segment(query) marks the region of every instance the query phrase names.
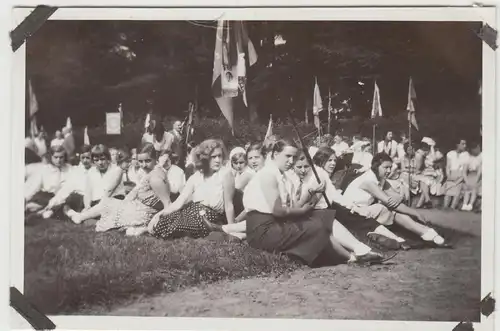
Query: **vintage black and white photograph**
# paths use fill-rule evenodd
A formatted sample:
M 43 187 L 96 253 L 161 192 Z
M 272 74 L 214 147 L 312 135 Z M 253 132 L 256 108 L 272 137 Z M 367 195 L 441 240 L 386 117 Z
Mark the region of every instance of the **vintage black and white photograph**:
M 480 36 L 484 23 L 480 19 L 426 20 L 425 14 L 414 20 L 388 15 L 386 20 L 306 19 L 295 11 L 293 17 L 239 19 L 228 14 L 206 19 L 153 19 L 135 18 L 93 19 L 91 15 L 77 19 L 48 19 L 21 49 L 25 139 L 24 168 L 24 220 L 21 231 L 23 295 L 47 316 L 182 317 L 460 322 L 482 322 L 480 306 L 485 284 L 492 286 L 492 246 L 485 252 L 485 228 L 491 245 L 494 219 L 482 217 L 492 202 L 494 162 L 482 157 L 494 149 L 494 123 L 484 123 L 485 113 L 492 114 L 494 81 L 484 81 L 485 50 L 493 52 Z

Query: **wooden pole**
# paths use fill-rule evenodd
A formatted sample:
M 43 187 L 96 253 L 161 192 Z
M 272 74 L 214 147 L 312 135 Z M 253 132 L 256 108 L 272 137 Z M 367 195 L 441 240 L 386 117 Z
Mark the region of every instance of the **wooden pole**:
M 372 128 L 372 149 L 373 155 L 377 154 L 378 153 L 376 141 L 376 123 L 373 123 Z
M 412 163 L 410 155 L 409 156 L 409 164 L 408 181 L 409 193 L 409 197 L 408 206 L 411 207 L 411 200 L 412 202 L 411 195 L 411 187 L 412 167 Z M 412 112 L 408 111 L 408 132 L 409 146 L 413 153 L 412 144 L 412 139 L 411 134 L 412 130 L 411 125 L 411 113 Z
M 328 109 L 328 127 L 327 132 L 330 136 L 331 132 L 331 99 L 331 90 L 329 86 Z

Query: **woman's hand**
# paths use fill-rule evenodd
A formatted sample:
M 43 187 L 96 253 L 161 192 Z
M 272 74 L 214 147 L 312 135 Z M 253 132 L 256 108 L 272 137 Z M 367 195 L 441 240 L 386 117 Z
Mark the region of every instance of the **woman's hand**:
M 417 220 L 423 224 L 427 225 L 428 223 L 429 225 L 429 221 L 421 214 L 422 213 L 416 212 L 415 216 Z
M 306 203 L 301 207 L 300 206 L 300 210 L 304 213 L 306 213 L 310 211 L 314 208 L 315 204 L 313 201 L 310 201 Z
M 387 207 L 393 209 L 400 205 L 403 199 L 403 197 L 401 196 L 396 197 L 392 196 L 389 196 Z
M 316 180 L 310 189 L 308 191 L 314 194 L 317 193 L 321 193 L 325 191 L 326 187 L 326 182 L 323 180 L 319 183 L 318 184 Z

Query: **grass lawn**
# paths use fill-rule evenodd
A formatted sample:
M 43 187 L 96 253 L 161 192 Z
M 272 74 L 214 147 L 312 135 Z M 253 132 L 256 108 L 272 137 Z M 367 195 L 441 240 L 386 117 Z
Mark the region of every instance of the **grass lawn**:
M 254 250 L 244 243 L 229 241 L 223 237 L 210 239 L 163 241 L 148 237 L 129 238 L 118 232 L 95 233 L 91 225 L 78 225 L 55 220 L 37 220 L 25 226 L 25 296 L 46 314 L 76 314 L 134 316 L 277 317 L 286 318 L 384 319 L 448 321 L 463 320 L 478 321 L 480 296 L 481 219 L 479 214 L 428 210 L 424 211 L 439 230 L 456 245 L 453 250 L 427 249 L 402 252 L 388 265 L 363 268 L 344 265 L 315 269 L 299 266 L 285 257 Z
M 300 267 L 286 257 L 271 254 L 250 248 L 246 243 L 232 241 L 223 236 L 210 239 L 182 239 L 171 241 L 159 240 L 148 236 L 136 237 L 128 237 L 119 232 L 95 233 L 93 225 L 76 225 L 66 221 L 34 219 L 25 227 L 25 294 L 29 300 L 47 314 L 103 314 L 116 307 L 152 294 L 173 292 L 188 287 L 228 279 L 238 279 L 255 276 L 276 275 Z

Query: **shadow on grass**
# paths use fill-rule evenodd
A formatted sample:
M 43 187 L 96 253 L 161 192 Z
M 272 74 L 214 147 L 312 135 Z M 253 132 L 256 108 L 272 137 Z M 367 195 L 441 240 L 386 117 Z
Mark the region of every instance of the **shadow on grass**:
M 236 242 L 221 238 L 215 240 L 201 239 L 184 239 L 165 241 L 146 236 L 142 237 L 126 237 L 120 232 L 96 233 L 91 225 L 75 225 L 68 222 L 53 220 L 32 220 L 25 228 L 25 294 L 28 300 L 37 306 L 46 314 L 72 314 L 84 311 L 95 314 L 104 313 L 113 307 L 144 296 L 162 292 L 173 292 L 187 287 L 229 279 L 237 279 L 268 275 L 277 275 L 297 269 L 301 266 L 285 256 L 276 255 L 253 249 L 245 243 Z

